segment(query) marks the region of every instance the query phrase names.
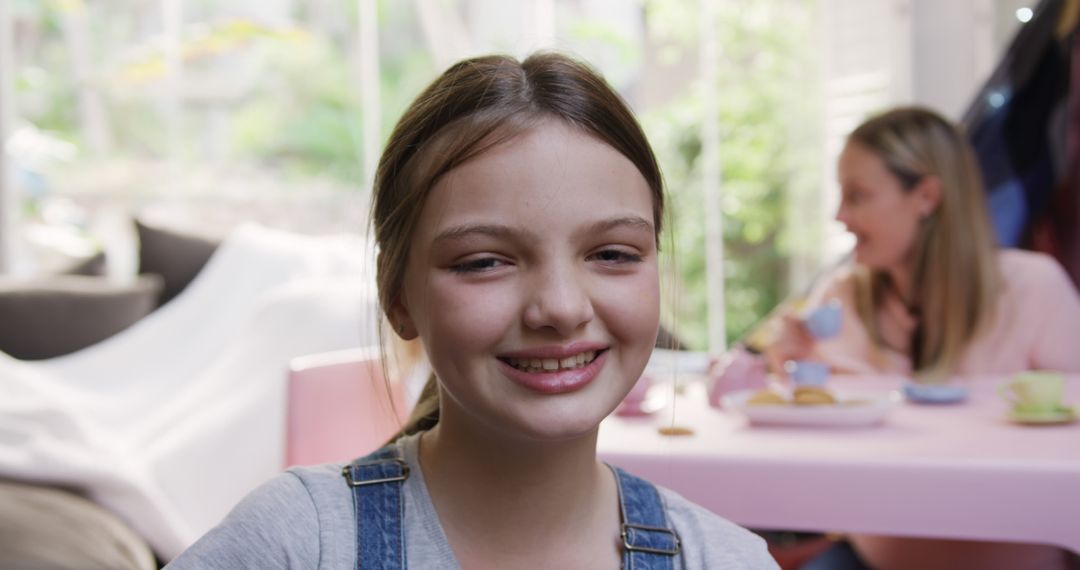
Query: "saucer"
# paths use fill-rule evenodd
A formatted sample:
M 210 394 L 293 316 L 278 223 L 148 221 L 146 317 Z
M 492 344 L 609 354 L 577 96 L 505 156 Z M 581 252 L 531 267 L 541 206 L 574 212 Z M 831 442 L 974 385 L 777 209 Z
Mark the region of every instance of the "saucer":
M 1078 418 L 1077 409 L 1069 407 L 1063 407 L 1056 410 L 1044 412 L 1019 412 L 1015 410 L 1011 410 L 1008 415 L 1009 420 L 1016 423 L 1041 425 L 1064 424 L 1075 422 Z
M 945 404 L 961 402 L 967 398 L 968 394 L 968 389 L 962 386 L 935 384 L 920 384 L 909 382 L 903 385 L 903 392 L 906 398 L 910 401 L 918 403 Z

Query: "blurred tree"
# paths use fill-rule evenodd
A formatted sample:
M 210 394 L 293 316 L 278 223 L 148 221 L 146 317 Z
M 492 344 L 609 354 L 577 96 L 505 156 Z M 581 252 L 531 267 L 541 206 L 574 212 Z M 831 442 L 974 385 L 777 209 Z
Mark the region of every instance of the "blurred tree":
M 723 197 L 727 334 L 729 341 L 737 339 L 788 294 L 788 259 L 793 241 L 807 238 L 794 235 L 788 225 L 788 199 L 797 193 L 814 191 L 821 178 L 814 121 L 818 114 L 816 92 L 815 7 L 809 0 L 762 0 L 750 3 L 718 2 L 715 32 L 720 49 L 719 92 L 721 188 Z M 696 350 L 707 346 L 704 237 L 700 175 L 702 92 L 699 85 L 643 117 L 660 159 L 671 196 L 673 254 L 665 259 L 678 278 L 668 296 L 668 311 L 680 336 Z M 670 51 L 671 59 L 686 57 L 698 46 L 697 3 L 650 0 L 646 4 L 649 33 Z

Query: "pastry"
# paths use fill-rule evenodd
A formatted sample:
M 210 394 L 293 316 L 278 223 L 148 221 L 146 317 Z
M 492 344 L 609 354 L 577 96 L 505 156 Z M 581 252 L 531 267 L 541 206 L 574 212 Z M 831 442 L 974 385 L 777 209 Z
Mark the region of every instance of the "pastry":
M 749 405 L 784 405 L 788 403 L 780 394 L 768 389 L 763 389 L 751 395 L 746 402 Z
M 797 405 L 828 405 L 837 403 L 836 399 L 824 388 L 815 386 L 801 386 L 794 389 L 794 403 Z

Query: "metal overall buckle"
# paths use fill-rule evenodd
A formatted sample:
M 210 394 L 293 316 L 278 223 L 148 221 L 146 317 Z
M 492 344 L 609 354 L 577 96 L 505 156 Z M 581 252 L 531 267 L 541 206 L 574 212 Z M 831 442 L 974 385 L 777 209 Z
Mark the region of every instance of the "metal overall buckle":
M 629 551 L 634 551 L 658 554 L 673 555 L 677 555 L 681 550 L 681 542 L 677 534 L 668 528 L 664 528 L 632 524 L 627 523 L 622 525 L 622 530 L 621 535 L 624 547 Z M 630 541 L 632 530 L 639 530 L 648 533 L 663 533 L 671 536 L 673 548 L 659 548 L 633 545 Z
M 358 463 L 353 463 L 343 467 L 342 472 L 350 487 L 356 487 L 381 483 L 403 481 L 408 478 L 410 471 L 408 464 L 404 460 L 397 458 L 388 458 Z M 393 476 L 366 480 L 354 480 L 352 475 L 353 473 L 352 469 L 366 466 L 370 466 L 395 463 L 399 465 L 401 469 L 401 474 Z

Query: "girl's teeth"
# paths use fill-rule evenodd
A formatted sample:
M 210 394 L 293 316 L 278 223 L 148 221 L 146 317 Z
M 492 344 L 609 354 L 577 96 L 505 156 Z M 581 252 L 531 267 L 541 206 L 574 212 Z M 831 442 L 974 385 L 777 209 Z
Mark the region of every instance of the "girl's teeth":
M 581 367 L 595 359 L 596 351 L 588 351 L 573 356 L 562 359 L 509 359 L 509 363 L 516 368 L 529 372 L 545 372 L 556 371 L 560 369 L 572 369 Z

